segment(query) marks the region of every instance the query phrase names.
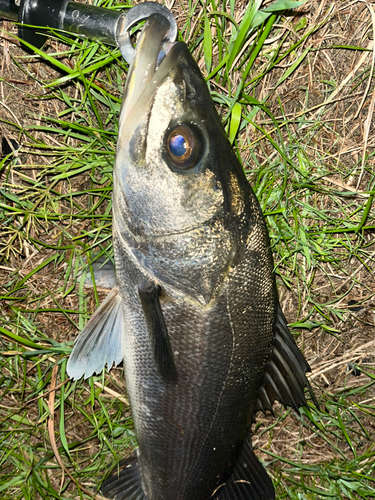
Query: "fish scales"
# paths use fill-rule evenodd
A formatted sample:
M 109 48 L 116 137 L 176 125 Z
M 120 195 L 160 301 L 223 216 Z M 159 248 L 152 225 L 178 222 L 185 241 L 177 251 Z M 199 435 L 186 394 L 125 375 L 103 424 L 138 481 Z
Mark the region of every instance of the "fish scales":
M 268 273 L 268 294 L 266 287 L 259 297 L 259 282 L 266 282 L 267 277 L 264 271 L 259 272 L 257 277 L 251 275 L 251 284 L 244 260 L 229 273 L 225 286 L 208 308 L 184 298 L 161 297 L 161 304 L 171 342 L 178 375 L 177 385 L 171 386 L 161 383 L 156 368 L 151 373 L 150 366 L 154 365 L 146 324 L 137 294 L 125 291 L 122 295 L 126 310 L 130 312 L 130 318 L 126 322 L 128 335 L 126 339 L 127 351 L 124 362 L 127 384 L 140 452 L 139 456 L 141 467 L 149 471 L 149 481 L 152 488 L 152 499 L 173 498 L 179 499 L 208 498 L 217 485 L 217 476 L 233 461 L 245 437 L 264 366 L 272 352 L 274 301 L 272 275 Z M 126 290 L 136 289 L 136 284 L 143 278 L 142 273 L 136 266 L 128 266 L 118 274 L 118 281 L 128 283 Z M 114 238 L 116 261 L 126 261 L 127 255 Z M 250 306 L 249 299 L 253 293 L 260 299 Z M 259 270 L 259 259 L 268 256 L 257 255 L 254 260 Z M 259 241 L 259 234 L 255 239 L 251 233 L 248 240 Z M 212 464 L 216 464 L 217 472 L 213 475 Z M 265 307 L 264 300 L 267 294 L 269 305 Z M 186 485 L 186 492 L 182 491 L 182 485 Z M 207 470 L 212 480 L 208 481 Z M 167 471 L 167 477 L 161 480 Z M 251 262 L 255 257 L 250 255 Z
M 128 459 L 118 475 L 114 473 L 103 486 L 102 491 L 108 498 L 160 500 L 242 500 L 273 500 L 274 490 L 271 481 L 252 450 L 249 430 L 257 410 L 270 410 L 275 399 L 297 408 L 305 404 L 304 387 L 309 386 L 305 373 L 309 368 L 290 335 L 279 305 L 267 228 L 259 204 L 225 135 L 204 79 L 185 45 L 177 42 L 157 66 L 166 26 L 157 15 L 146 21 L 128 78 L 120 118 L 113 193 L 113 241 L 117 286 L 107 300 L 116 304 L 116 308 L 103 304 L 92 321 L 79 337 L 68 364 L 68 373 L 75 377 L 90 375 L 106 364 L 110 367 L 119 360 L 111 353 L 109 345 L 120 345 L 138 446 L 137 453 Z M 121 318 L 114 321 L 111 311 Z M 155 48 L 155 38 L 161 45 Z
M 228 184 L 225 179 L 220 183 L 228 189 L 226 198 L 234 200 L 219 214 L 224 220 L 211 222 L 211 213 L 205 214 L 205 228 L 199 232 L 194 230 L 154 241 L 150 237 L 138 245 L 134 240 L 131 250 L 137 261 L 132 274 L 125 272 L 129 270 L 128 238 L 121 253 L 122 239 L 114 236 L 114 245 L 119 287 L 126 310 L 134 314 L 132 325 L 124 330 L 133 338 L 126 338 L 125 372 L 140 452 L 139 457 L 141 469 L 149 471 L 146 489 L 152 491 L 150 498 L 161 499 L 177 499 L 208 498 L 218 484 L 217 477 L 230 467 L 244 439 L 260 378 L 272 350 L 273 328 L 275 305 L 272 271 L 266 232 L 259 227 L 259 220 L 264 225 L 258 204 L 231 149 L 216 152 L 217 157 L 212 160 L 217 165 L 235 165 Z M 148 338 L 147 327 L 137 294 L 133 294 L 133 300 L 126 294 L 129 288 L 134 290 L 143 276 L 138 266 L 140 261 L 162 282 L 182 289 L 189 295 L 179 298 L 173 289 L 161 303 L 179 377 L 175 387 L 164 387 L 157 372 L 145 374 L 141 366 L 153 366 L 153 356 Z M 208 304 L 194 304 L 191 295 L 194 290 L 199 298 L 211 289 L 214 276 L 216 285 L 221 274 L 223 282 L 219 282 L 220 293 Z M 230 247 L 240 247 L 234 256 L 240 263 L 232 269 L 228 265 Z M 211 270 L 211 284 L 198 277 L 210 263 L 216 266 Z M 160 223 L 155 217 L 167 218 L 165 212 L 155 207 L 152 221 L 157 228 Z M 196 106 L 203 105 L 210 95 L 201 91 Z M 213 133 L 222 137 L 221 124 L 215 119 L 217 128 Z M 126 198 L 115 191 L 114 198 L 126 204 Z M 232 205 L 243 205 L 242 212 L 232 212 Z M 196 247 L 200 248 L 201 260 L 197 268 Z M 249 298 L 256 296 L 259 302 L 249 306 Z M 128 213 L 129 208 L 119 208 L 120 213 Z M 138 176 L 133 182 L 142 183 Z M 161 145 L 160 137 L 154 143 Z M 208 482 L 207 471 L 212 479 Z M 152 244 L 152 253 L 147 251 Z M 218 470 L 212 470 L 213 463 Z M 253 268 L 256 273 L 248 273 Z

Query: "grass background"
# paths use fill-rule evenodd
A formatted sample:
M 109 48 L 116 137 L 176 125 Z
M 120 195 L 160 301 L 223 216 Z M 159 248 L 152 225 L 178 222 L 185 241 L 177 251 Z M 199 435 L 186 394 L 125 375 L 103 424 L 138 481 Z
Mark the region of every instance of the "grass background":
M 290 8 L 288 2 L 263 3 L 173 0 L 165 3 L 177 18 L 181 38 L 186 41 L 206 78 L 229 136 L 263 208 L 269 226 L 281 303 L 297 342 L 313 369 L 310 377 L 322 409 L 305 408 L 300 415 L 276 405 L 274 416 L 258 414 L 253 442 L 275 483 L 278 499 L 354 499 L 375 497 L 374 308 L 374 193 L 374 47 L 375 7 L 362 1 L 309 1 L 292 11 L 273 11 Z M 89 263 L 100 255 L 111 257 L 111 188 L 118 115 L 127 68 L 117 49 L 53 32 L 45 48 L 30 56 L 20 46 L 13 23 L 3 22 L 0 37 L 0 135 L 7 140 L 0 162 L 0 499 L 91 499 L 106 472 L 136 444 L 121 367 L 85 381 L 71 382 L 66 375 L 66 361 L 78 332 L 108 292 L 84 286 L 85 273 L 91 273 Z M 125 9 L 128 4 L 112 1 L 96 2 L 113 9 Z

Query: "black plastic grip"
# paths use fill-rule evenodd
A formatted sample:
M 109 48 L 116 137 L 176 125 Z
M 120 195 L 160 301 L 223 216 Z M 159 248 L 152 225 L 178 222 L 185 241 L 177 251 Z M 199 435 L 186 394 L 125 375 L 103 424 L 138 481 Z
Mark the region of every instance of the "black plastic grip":
M 62 22 L 65 10 L 68 0 L 21 0 L 19 12 L 19 21 L 21 24 L 19 27 L 19 37 L 35 46 L 40 48 L 44 43 L 46 39 L 45 35 L 39 33 L 34 29 L 28 28 L 22 25 L 39 26 L 62 29 Z
M 67 0 L 22 0 L 19 8 L 15 5 L 13 9 L 14 0 L 7 0 L 4 6 L 4 12 L 7 12 L 6 18 L 10 18 L 11 7 L 14 12 L 13 17 L 18 9 L 19 33 L 20 38 L 39 48 L 43 45 L 47 37 L 43 34 L 37 32 L 37 28 L 28 28 L 23 25 L 39 26 L 59 29 L 86 36 L 88 38 L 94 38 L 111 45 L 116 46 L 116 35 L 117 23 L 123 12 L 118 12 L 111 10 Z M 3 4 L 5 0 L 0 0 Z

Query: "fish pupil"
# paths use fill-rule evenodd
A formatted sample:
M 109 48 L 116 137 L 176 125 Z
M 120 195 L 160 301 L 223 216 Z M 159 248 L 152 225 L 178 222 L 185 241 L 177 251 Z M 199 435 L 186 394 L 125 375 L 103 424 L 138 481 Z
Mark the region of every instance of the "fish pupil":
M 185 170 L 190 169 L 195 166 L 200 155 L 201 148 L 195 131 L 191 127 L 183 124 L 173 128 L 171 132 L 167 135 L 165 144 L 167 159 L 170 165 L 180 170 Z
M 188 148 L 188 145 L 186 140 L 184 136 L 180 134 L 175 134 L 177 135 L 172 136 L 170 140 L 169 147 L 170 151 L 174 156 L 179 158 L 183 157 L 186 153 Z

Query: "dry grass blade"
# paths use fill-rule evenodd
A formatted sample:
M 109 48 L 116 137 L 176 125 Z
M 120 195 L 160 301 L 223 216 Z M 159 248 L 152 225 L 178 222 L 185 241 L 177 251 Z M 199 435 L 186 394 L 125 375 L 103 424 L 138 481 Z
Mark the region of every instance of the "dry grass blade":
M 97 387 L 98 387 L 113 397 L 117 399 L 123 403 L 127 406 L 129 406 L 129 403 L 127 399 L 122 396 L 117 392 L 110 388 L 105 386 L 104 387 L 102 383 L 96 382 L 93 384 Z
M 368 352 L 372 352 L 375 348 L 375 340 L 367 343 L 363 345 L 358 346 L 346 352 L 337 358 L 324 361 L 320 361 L 319 363 L 313 365 L 312 370 L 310 377 L 312 380 L 317 378 L 326 372 L 330 371 L 335 370 L 340 367 L 345 365 L 345 367 L 351 362 L 358 362 L 362 358 L 366 357 Z
M 355 66 L 348 74 L 336 89 L 332 92 L 327 100 L 322 105 L 326 105 L 332 102 L 336 97 L 348 84 L 355 77 L 359 70 L 363 65 L 369 55 L 369 53 L 372 54 L 374 49 L 374 40 L 370 40 L 366 48 L 368 50 L 363 53 L 357 62 Z M 317 115 L 314 116 L 317 118 Z
M 369 108 L 367 117 L 364 123 L 364 129 L 363 150 L 361 166 L 361 170 L 357 184 L 357 188 L 361 183 L 364 171 L 364 167 L 366 159 L 368 140 L 371 128 L 373 118 L 373 114 L 375 101 L 375 89 L 374 89 L 371 100 Z M 373 65 L 371 71 L 373 73 Z
M 51 387 L 48 403 L 48 406 L 50 413 L 48 420 L 48 431 L 51 444 L 55 457 L 62 470 L 62 475 L 60 489 L 61 490 L 64 482 L 65 468 L 57 448 L 55 437 L 54 422 L 55 409 L 54 411 L 55 402 L 56 382 L 58 371 L 58 366 L 56 365 L 52 368 Z

